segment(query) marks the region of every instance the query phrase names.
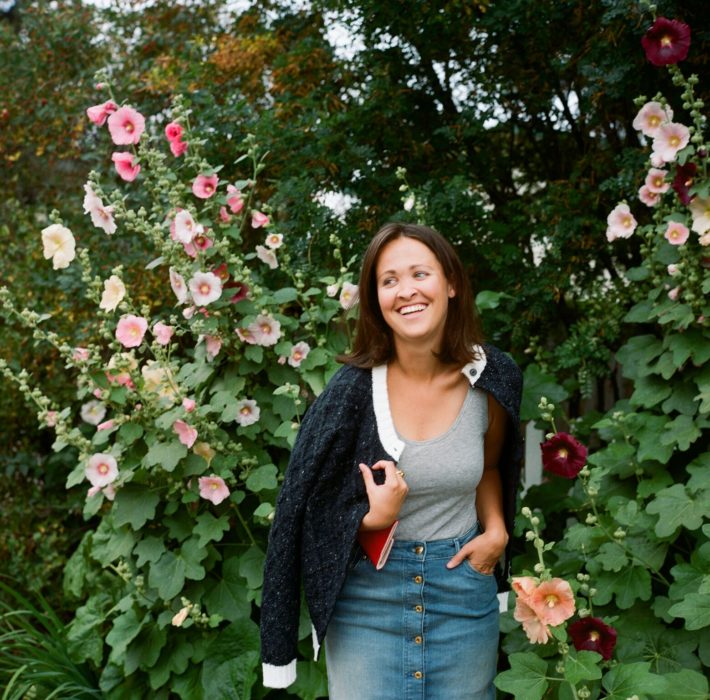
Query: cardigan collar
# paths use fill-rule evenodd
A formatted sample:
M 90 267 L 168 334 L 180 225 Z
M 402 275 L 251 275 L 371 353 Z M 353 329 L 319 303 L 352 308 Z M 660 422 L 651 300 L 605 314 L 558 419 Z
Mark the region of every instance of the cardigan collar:
M 400 458 L 405 446 L 404 442 L 398 437 L 394 424 L 390 408 L 387 383 L 387 363 L 372 368 L 372 388 L 373 404 L 379 438 L 382 445 L 389 455 L 397 462 Z M 486 367 L 487 360 L 484 348 L 477 344 L 473 349 L 477 359 L 475 359 L 464 366 L 461 370 L 473 388 Z

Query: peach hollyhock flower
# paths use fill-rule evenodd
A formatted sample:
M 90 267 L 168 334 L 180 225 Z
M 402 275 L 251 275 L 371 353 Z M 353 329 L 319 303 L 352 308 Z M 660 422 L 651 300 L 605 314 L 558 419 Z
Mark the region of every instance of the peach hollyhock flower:
M 90 352 L 87 348 L 79 347 L 74 347 L 72 354 L 72 360 L 79 362 L 84 362 L 88 360 L 90 356 Z
M 118 109 L 118 105 L 111 100 L 109 100 L 101 104 L 87 108 L 86 113 L 89 119 L 95 124 L 102 126 L 106 121 L 110 114 L 114 112 Z
M 256 248 L 256 252 L 257 256 L 260 260 L 268 265 L 270 269 L 276 269 L 278 266 L 278 261 L 275 253 L 271 250 L 266 248 L 265 246 L 257 245 Z
M 681 223 L 673 221 L 669 222 L 664 236 L 671 245 L 681 245 L 685 243 L 689 236 L 689 229 Z
M 220 278 L 212 272 L 198 272 L 190 279 L 188 284 L 193 300 L 196 305 L 203 306 L 207 305 L 219 299 L 222 292 L 222 284 Z
M 97 400 L 91 400 L 81 406 L 80 414 L 83 421 L 92 425 L 96 426 L 102 421 L 106 414 L 106 406 L 101 402 Z
M 178 304 L 182 304 L 186 302 L 188 297 L 188 290 L 184 279 L 172 266 L 169 270 L 170 285 L 177 299 Z
M 574 595 L 569 584 L 566 580 L 557 578 L 542 582 L 530 593 L 527 603 L 535 612 L 539 620 L 546 625 L 557 626 L 572 616 L 575 611 L 575 604 Z
M 183 127 L 178 123 L 173 121 L 169 123 L 165 126 L 165 135 L 169 142 L 180 140 L 182 139 L 183 131 Z
M 167 368 L 161 366 L 158 362 L 151 360 L 146 363 L 141 369 L 141 373 L 144 383 L 144 389 L 148 392 L 157 394 L 159 398 L 170 404 L 174 403 L 177 398 L 177 391 L 172 372 Z
M 214 505 L 218 505 L 227 498 L 229 497 L 230 491 L 223 479 L 215 474 L 208 476 L 198 478 L 200 496 L 204 499 L 211 501 Z
M 170 150 L 174 157 L 179 157 L 185 153 L 188 149 L 188 143 L 180 140 L 174 140 L 169 143 Z
M 651 168 L 648 173 L 645 180 L 645 184 L 652 193 L 662 194 L 666 192 L 670 189 L 670 183 L 665 180 L 668 171 L 656 168 Z
M 678 123 L 669 123 L 661 126 L 653 141 L 653 152 L 661 157 L 665 163 L 670 162 L 675 160 L 679 151 L 687 146 L 690 137 L 690 133 L 687 127 Z
M 118 469 L 116 460 L 112 455 L 104 453 L 95 453 L 89 459 L 85 471 L 85 476 L 94 487 L 104 488 L 115 481 L 118 476 Z
M 89 182 L 84 185 L 85 195 L 83 202 L 84 212 L 89 214 L 94 225 L 98 228 L 102 228 L 106 234 L 111 235 L 116 231 L 117 227 L 113 217 L 114 206 L 104 206 L 102 201 L 93 191 Z
M 180 627 L 185 621 L 188 615 L 190 610 L 190 606 L 185 606 L 178 611 L 172 618 L 171 623 L 173 626 Z
M 667 295 L 669 299 L 673 300 L 671 301 L 676 301 L 679 295 L 680 291 L 681 290 L 679 286 L 676 286 L 676 287 L 670 290 Z
M 651 101 L 642 106 L 642 107 L 633 121 L 633 128 L 651 138 L 655 137 L 658 131 L 662 125 L 671 121 L 673 117 L 673 110 L 668 106 L 664 106 L 660 103 L 655 101 Z
M 128 182 L 134 181 L 140 171 L 141 167 L 138 163 L 134 165 L 134 155 L 128 152 L 114 152 L 112 155 L 112 160 L 119 177 Z
M 229 183 L 227 186 L 227 192 L 228 196 L 226 200 L 227 204 L 232 212 L 232 213 L 237 214 L 243 209 L 244 203 L 241 191 Z
M 146 331 L 148 327 L 148 323 L 146 319 L 132 314 L 128 314 L 121 317 L 117 325 L 115 333 L 116 339 L 126 348 L 138 347 L 142 342 Z
M 655 206 L 660 201 L 660 197 L 658 193 L 651 191 L 645 184 L 639 189 L 638 196 L 640 201 L 650 207 Z
M 276 344 L 281 335 L 280 327 L 280 323 L 270 316 L 262 314 L 257 316 L 254 322 L 248 326 L 248 330 L 253 334 L 256 344 L 263 346 L 270 346 Z
M 217 190 L 218 180 L 218 176 L 215 174 L 207 176 L 202 174 L 197 176 L 192 185 L 192 191 L 195 196 L 202 199 L 207 199 L 213 196 Z
M 52 259 L 53 265 L 53 269 L 63 269 L 69 266 L 75 257 L 75 240 L 71 231 L 63 225 L 57 224 L 52 224 L 41 231 L 44 259 Z
M 272 233 L 267 236 L 265 241 L 265 245 L 270 249 L 275 250 L 281 247 L 283 243 L 283 235 L 276 233 Z
M 134 145 L 138 143 L 145 128 L 145 120 L 143 116 L 131 107 L 126 106 L 120 108 L 108 116 L 108 128 L 114 144 L 119 145 Z
M 164 346 L 169 344 L 174 333 L 174 327 L 165 324 L 161 322 L 157 322 L 152 328 L 157 343 Z
M 342 288 L 339 299 L 341 305 L 343 309 L 348 310 L 358 303 L 359 297 L 359 293 L 358 286 L 349 282 L 344 282 Z
M 307 343 L 302 341 L 293 346 L 287 363 L 293 367 L 299 367 L 302 361 L 306 359 L 310 351 L 310 347 Z
M 222 345 L 222 339 L 218 336 L 210 335 L 206 335 L 205 339 L 207 360 L 210 361 L 216 357 L 219 353 L 221 349 Z
M 522 623 L 523 629 L 531 642 L 543 644 L 547 642 L 552 636 L 547 625 L 540 620 L 535 611 L 530 604 L 530 598 L 537 585 L 537 581 L 531 577 L 516 577 L 512 579 L 512 587 L 516 595 L 516 606 L 514 612 L 514 619 Z
M 183 407 L 188 414 L 195 410 L 196 406 L 196 400 L 188 398 L 184 398 L 182 402 Z
M 195 237 L 204 233 L 204 227 L 196 222 L 188 210 L 180 210 L 176 215 L 174 221 L 174 238 L 184 244 L 191 243 Z
M 688 25 L 676 20 L 671 20 L 659 16 L 641 40 L 647 58 L 654 66 L 664 66 L 678 63 L 687 57 L 690 45 L 690 29 Z
M 262 227 L 268 226 L 269 222 L 269 217 L 261 212 L 257 210 L 253 210 L 252 213 L 251 226 L 256 229 Z
M 628 204 L 621 203 L 608 215 L 607 220 L 608 225 L 606 235 L 609 242 L 611 242 L 618 238 L 627 238 L 631 236 L 637 226 L 637 222 L 631 213 Z
M 704 247 L 710 245 L 710 231 L 709 231 L 699 237 L 699 244 Z
M 208 466 L 216 455 L 216 452 L 208 443 L 204 442 L 197 442 L 193 448 L 193 453 L 203 458 L 207 462 Z
M 701 198 L 696 196 L 691 202 L 689 206 L 693 220 L 692 225 L 692 230 L 702 236 L 710 229 L 710 197 Z
M 173 425 L 173 431 L 178 435 L 179 441 L 187 447 L 191 449 L 197 438 L 198 434 L 196 429 L 188 424 L 181 420 L 176 420 Z
M 99 306 L 102 309 L 108 312 L 115 310 L 124 298 L 126 293 L 126 289 L 124 284 L 120 278 L 116 275 L 112 275 L 108 279 L 104 281 L 104 288 Z
M 247 399 L 242 399 L 237 404 L 237 415 L 235 419 L 238 424 L 243 427 L 246 427 L 255 423 L 259 420 L 260 414 L 260 409 L 255 400 Z

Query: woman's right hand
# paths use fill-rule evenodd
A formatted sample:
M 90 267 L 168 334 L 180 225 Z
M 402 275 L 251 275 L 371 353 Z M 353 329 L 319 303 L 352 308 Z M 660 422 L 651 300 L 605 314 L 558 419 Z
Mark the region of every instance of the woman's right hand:
M 369 502 L 370 509 L 361 522 L 360 530 L 376 530 L 388 528 L 396 519 L 408 492 L 408 487 L 403 477 L 398 472 L 393 461 L 381 460 L 372 465 L 372 470 L 384 470 L 385 474 L 384 483 L 378 485 L 375 481 L 371 469 L 365 464 L 361 463 L 359 467 L 364 480 Z

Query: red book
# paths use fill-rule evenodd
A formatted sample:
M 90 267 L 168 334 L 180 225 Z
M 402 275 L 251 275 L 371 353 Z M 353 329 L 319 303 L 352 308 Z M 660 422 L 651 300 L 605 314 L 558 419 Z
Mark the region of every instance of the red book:
M 378 570 L 385 565 L 394 541 L 393 536 L 398 524 L 397 519 L 392 525 L 387 528 L 379 530 L 363 531 L 358 532 L 358 541 L 363 550 Z

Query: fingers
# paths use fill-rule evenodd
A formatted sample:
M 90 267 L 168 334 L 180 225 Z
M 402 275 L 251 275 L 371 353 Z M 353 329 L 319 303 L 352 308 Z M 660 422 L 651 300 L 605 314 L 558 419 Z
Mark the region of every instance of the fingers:
M 370 469 L 365 464 L 361 463 L 359 467 L 365 483 L 366 490 L 369 492 L 371 488 L 376 486 L 373 475 Z
M 490 560 L 484 552 L 479 552 L 474 540 L 463 546 L 449 561 L 446 565 L 449 569 L 455 568 L 468 559 L 471 566 L 481 573 L 486 574 L 491 574 L 494 570 L 497 559 Z

